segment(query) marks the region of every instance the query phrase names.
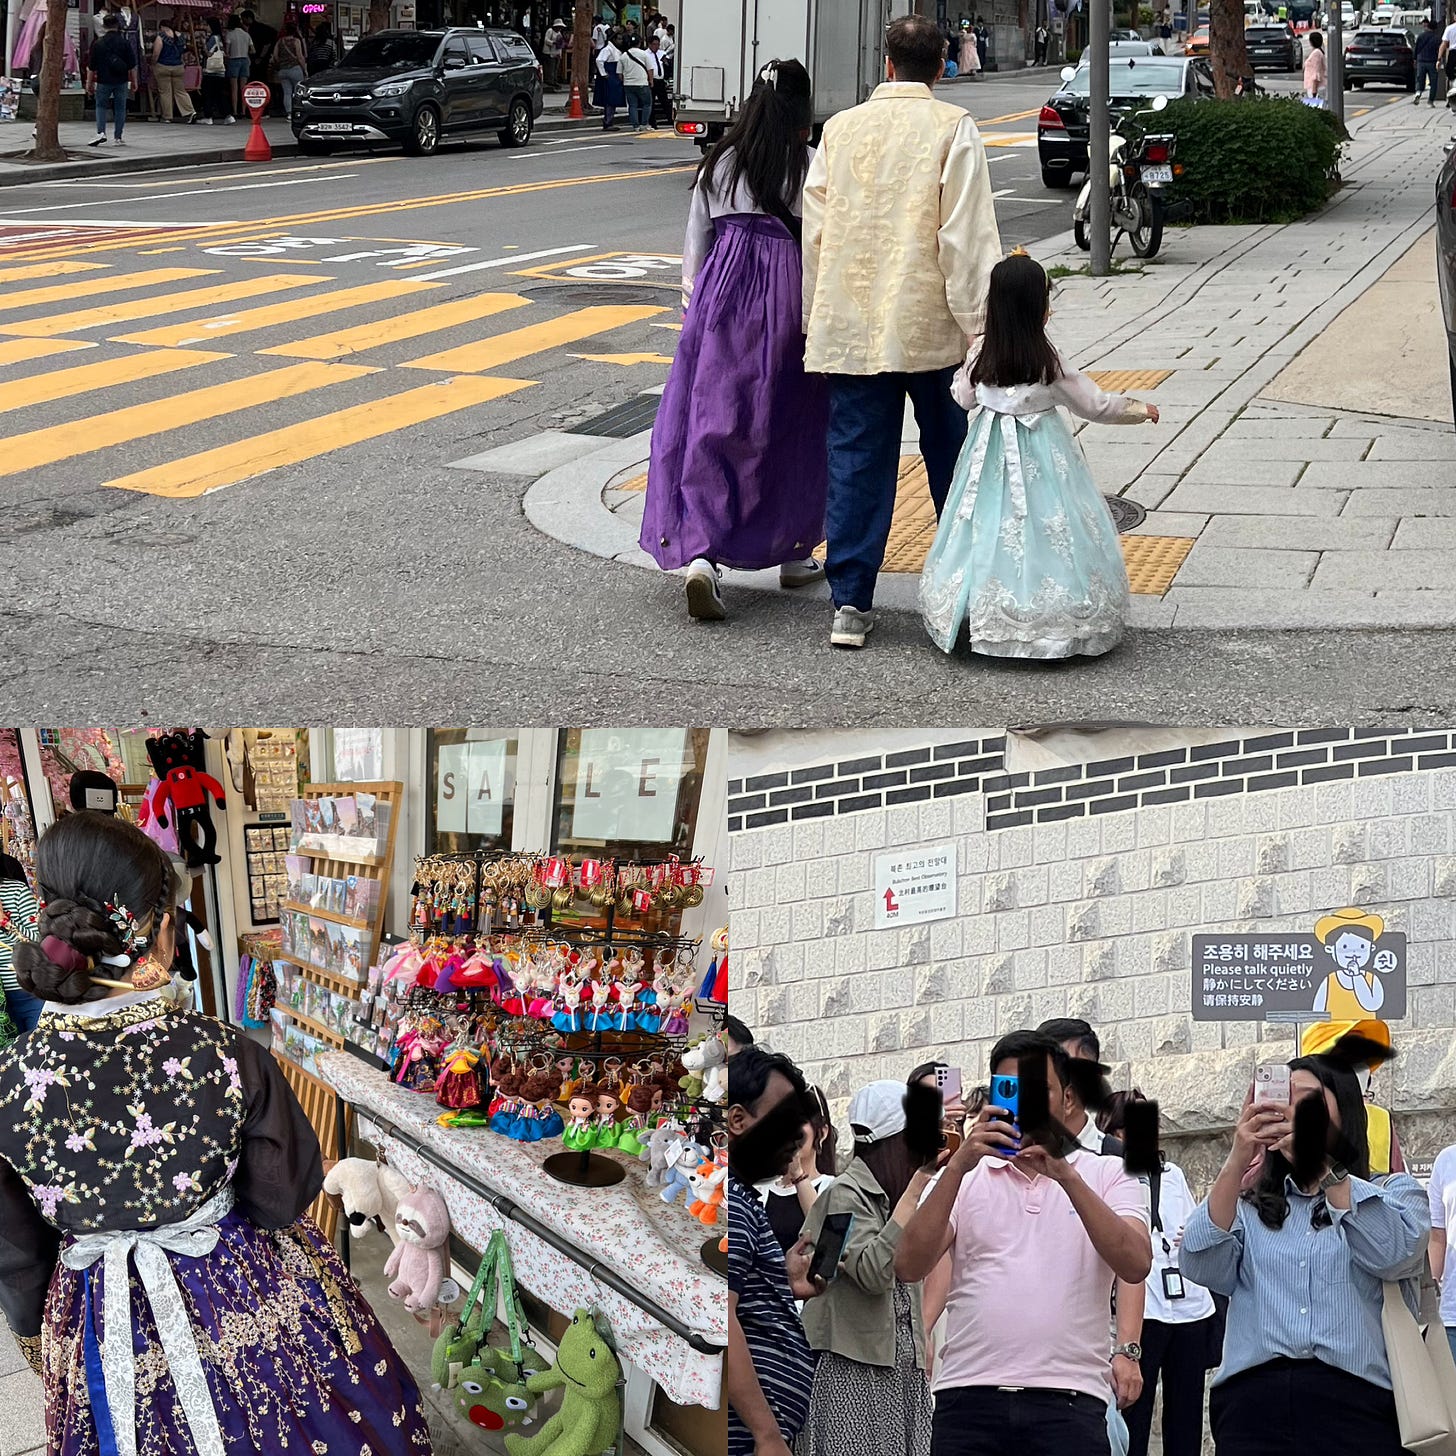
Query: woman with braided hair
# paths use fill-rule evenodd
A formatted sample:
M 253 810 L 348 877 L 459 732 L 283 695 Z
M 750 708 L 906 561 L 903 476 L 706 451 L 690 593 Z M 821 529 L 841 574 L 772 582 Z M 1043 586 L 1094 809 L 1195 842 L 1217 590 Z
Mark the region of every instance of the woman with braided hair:
M 37 845 L 38 941 L 16 947 L 19 986 L 45 1002 L 36 1028 L 0 1055 L 0 1310 L 45 1384 L 50 1456 L 234 1456 L 254 1452 L 429 1452 L 430 1440 L 417 1388 L 331 1247 L 304 1212 L 323 1183 L 318 1140 L 271 1055 L 240 1032 L 175 1004 L 164 994 L 174 950 L 175 871 L 162 851 L 137 829 L 108 815 L 77 811 L 62 818 Z

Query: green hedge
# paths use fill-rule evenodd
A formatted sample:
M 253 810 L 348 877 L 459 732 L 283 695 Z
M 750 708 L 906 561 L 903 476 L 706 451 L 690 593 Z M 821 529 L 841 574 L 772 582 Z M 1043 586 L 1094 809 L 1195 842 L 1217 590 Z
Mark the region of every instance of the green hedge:
M 1221 223 L 1286 222 L 1314 210 L 1326 201 L 1348 133 L 1330 111 L 1304 106 L 1296 98 L 1271 98 L 1225 101 L 1177 101 L 1155 118 L 1145 118 L 1151 130 L 1177 135 L 1176 161 L 1185 169 L 1171 189 L 1170 199 L 1192 203 L 1194 222 Z

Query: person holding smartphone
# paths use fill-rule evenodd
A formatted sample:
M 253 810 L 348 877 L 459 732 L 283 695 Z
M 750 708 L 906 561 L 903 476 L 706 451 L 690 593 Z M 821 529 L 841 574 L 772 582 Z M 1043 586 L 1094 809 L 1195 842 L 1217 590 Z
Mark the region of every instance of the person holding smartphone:
M 853 1158 L 814 1206 L 804 1226 L 804 1239 L 818 1248 L 826 1247 L 831 1230 L 845 1238 L 836 1266 L 822 1269 L 829 1283 L 824 1295 L 804 1307 L 804 1324 L 810 1347 L 819 1353 L 807 1421 L 797 1456 L 930 1456 L 933 1406 L 925 1368 L 926 1345 L 919 1281 L 905 1282 L 896 1276 L 896 1255 L 902 1235 L 936 1170 L 919 1165 L 906 1142 L 905 1083 L 886 1080 L 869 1084 L 850 1099 L 849 1119 L 855 1140 Z
M 808 1095 L 813 1112 L 796 1155 L 782 1175 L 757 1186 L 776 1237 L 787 1254 L 799 1243 L 804 1222 L 821 1193 L 835 1181 L 837 1136 L 822 1089 L 810 1085 Z
M 1207 1198 L 1189 1218 L 1180 1253 L 1182 1275 L 1229 1297 L 1223 1361 L 1213 1381 L 1209 1413 L 1218 1456 L 1259 1456 L 1268 1451 L 1318 1451 L 1321 1456 L 1400 1456 L 1402 1449 L 1382 1324 L 1383 1283 L 1419 1274 L 1431 1226 L 1425 1193 L 1407 1173 L 1371 1181 L 1364 1104 L 1358 1080 L 1348 1067 L 1321 1057 L 1302 1057 L 1290 1062 L 1290 1105 L 1248 1097 L 1236 1127 L 1231 1150 Z M 1312 1158 L 1295 1143 L 1295 1120 L 1302 1103 L 1317 1100 L 1324 1106 L 1299 1115 L 1323 1137 Z M 1240 1192 L 1246 1169 L 1262 1153 L 1260 1171 L 1252 1186 Z

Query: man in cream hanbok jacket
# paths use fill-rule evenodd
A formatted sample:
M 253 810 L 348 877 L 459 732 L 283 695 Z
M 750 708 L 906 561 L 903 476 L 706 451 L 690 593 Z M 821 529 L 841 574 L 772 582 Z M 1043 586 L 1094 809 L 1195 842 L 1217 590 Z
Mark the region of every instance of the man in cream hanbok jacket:
M 936 101 L 931 88 L 944 70 L 945 40 L 932 21 L 909 15 L 894 22 L 887 31 L 888 80 L 868 101 L 829 120 L 806 182 L 803 203 L 805 370 L 829 376 L 830 400 L 826 568 L 836 609 L 832 644 L 859 648 L 871 627 L 874 587 L 888 541 L 894 505 L 905 400 L 913 405 L 932 497 L 938 513 L 944 504 L 968 422 L 951 395 L 951 379 L 982 327 L 989 272 L 1002 255 L 986 158 L 976 124 L 960 107 Z

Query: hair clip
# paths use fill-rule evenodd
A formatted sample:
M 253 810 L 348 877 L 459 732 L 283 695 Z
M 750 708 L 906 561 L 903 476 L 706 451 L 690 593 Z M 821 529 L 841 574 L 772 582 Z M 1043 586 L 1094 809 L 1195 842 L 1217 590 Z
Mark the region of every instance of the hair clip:
M 137 953 L 145 949 L 148 942 L 146 935 L 142 933 L 133 914 L 125 905 L 107 900 L 103 905 L 123 946 L 130 952 Z

